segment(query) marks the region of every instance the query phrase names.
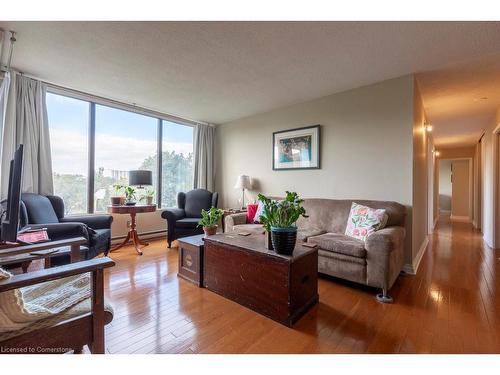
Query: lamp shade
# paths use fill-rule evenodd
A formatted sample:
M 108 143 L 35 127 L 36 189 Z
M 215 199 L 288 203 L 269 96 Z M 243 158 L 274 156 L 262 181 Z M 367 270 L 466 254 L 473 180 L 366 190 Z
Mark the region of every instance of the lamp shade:
M 129 172 L 129 185 L 136 186 L 152 185 L 152 172 L 148 170 L 132 170 L 130 171 Z
M 249 176 L 247 175 L 239 175 L 236 181 L 236 183 L 234 187 L 236 189 L 250 189 L 251 187 L 251 180 Z

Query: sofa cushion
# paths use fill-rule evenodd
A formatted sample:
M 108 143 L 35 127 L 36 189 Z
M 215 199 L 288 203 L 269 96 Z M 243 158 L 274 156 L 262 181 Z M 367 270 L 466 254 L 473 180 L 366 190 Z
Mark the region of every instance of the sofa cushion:
M 23 193 L 21 198 L 26 208 L 27 213 L 28 217 L 28 224 L 43 224 L 58 223 L 59 220 L 50 201 L 46 196 L 30 193 Z
M 195 189 L 185 193 L 185 204 L 184 208 L 186 217 L 191 218 L 197 218 L 201 217 L 201 209 L 209 210 L 212 206 L 212 192 L 202 189 Z
M 365 259 L 358 258 L 328 251 L 318 250 L 318 272 L 336 277 L 363 284 L 366 284 L 367 274 L 367 263 Z
M 196 228 L 200 219 L 201 218 L 185 218 L 183 219 L 178 220 L 175 222 L 175 226 L 179 228 L 187 228 L 191 229 L 192 228 Z
M 365 241 L 367 237 L 379 229 L 380 229 L 386 224 L 387 220 L 385 209 L 375 209 L 352 202 L 351 208 L 347 223 L 345 234 L 348 236 L 356 238 Z
M 257 212 L 258 204 L 248 204 L 247 207 L 247 218 L 246 223 L 249 224 L 253 223 L 256 212 Z
M 262 224 L 243 224 L 239 225 L 234 225 L 232 229 L 234 230 L 232 231 L 244 231 L 261 233 L 265 230 L 264 229 Z
M 342 200 L 311 198 L 306 198 L 303 203 L 303 206 L 306 210 L 308 218 L 300 217 L 297 222 L 298 228 L 306 229 L 307 228 L 320 228 L 328 232 L 345 234 L 347 222 L 351 208 L 352 202 L 367 206 L 376 209 L 385 209 L 388 216 L 387 226 L 405 226 L 405 222 L 406 210 L 405 206 L 395 202 L 362 200 Z
M 263 203 L 259 201 L 255 215 L 253 221 L 253 223 L 258 224 L 260 223 L 260 217 L 264 212 L 264 205 Z
M 297 241 L 302 242 L 307 242 L 308 238 L 326 233 L 326 231 L 325 230 L 317 229 L 301 229 L 299 228 L 297 232 Z
M 366 251 L 364 245 L 364 241 L 359 240 L 342 234 L 331 233 L 327 233 L 317 236 L 309 237 L 307 241 L 309 243 L 317 244 L 320 249 L 333 252 L 351 256 L 361 258 L 366 258 Z

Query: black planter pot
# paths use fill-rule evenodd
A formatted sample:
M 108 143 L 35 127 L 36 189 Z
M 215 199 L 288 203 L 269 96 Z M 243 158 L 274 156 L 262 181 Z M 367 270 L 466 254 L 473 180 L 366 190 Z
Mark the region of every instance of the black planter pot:
M 297 228 L 293 227 L 294 228 L 271 228 L 271 236 L 272 244 L 274 249 L 278 254 L 287 255 L 292 255 L 295 247 L 297 236 Z

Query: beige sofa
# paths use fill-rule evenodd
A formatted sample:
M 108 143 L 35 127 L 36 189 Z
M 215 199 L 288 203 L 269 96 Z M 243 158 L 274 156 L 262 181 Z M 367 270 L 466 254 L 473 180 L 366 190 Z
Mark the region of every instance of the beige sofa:
M 382 302 L 391 302 L 392 298 L 388 295 L 388 291 L 396 280 L 403 266 L 404 260 L 404 249 L 406 208 L 399 203 L 387 201 L 315 199 L 306 199 L 303 204 L 309 218 L 300 218 L 297 223 L 298 229 L 298 240 L 317 244 L 319 257 L 318 262 L 318 272 L 355 282 L 382 289 L 382 293 L 376 296 Z M 374 208 L 384 208 L 389 216 L 386 227 L 369 236 L 366 242 L 344 235 L 352 202 L 354 202 Z M 231 215 L 225 218 L 225 232 L 242 230 L 263 232 L 261 224 L 246 224 L 246 213 Z

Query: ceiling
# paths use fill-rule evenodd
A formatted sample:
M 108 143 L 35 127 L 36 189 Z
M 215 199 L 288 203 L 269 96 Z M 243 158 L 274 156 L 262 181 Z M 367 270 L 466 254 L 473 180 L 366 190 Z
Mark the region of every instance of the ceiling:
M 479 139 L 484 129 L 490 126 L 497 110 L 500 105 L 500 52 L 471 60 L 464 63 L 449 64 L 440 68 L 416 75 L 423 100 L 428 121 L 434 124 L 434 137 L 436 146 L 444 147 L 473 145 Z
M 16 30 L 17 36 L 12 65 L 19 70 L 53 83 L 170 114 L 201 121 L 220 123 L 411 73 L 418 73 L 426 110 L 436 129 L 436 140 L 464 135 L 462 129 L 478 125 L 491 109 L 489 105 L 499 98 L 491 93 L 498 84 L 491 80 L 491 73 L 498 77 L 498 59 L 478 64 L 480 57 L 500 50 L 500 23 L 488 22 L 0 22 L 0 28 Z M 462 65 L 451 65 L 474 59 L 479 67 L 488 69 L 489 74 L 465 77 L 470 71 Z M 467 116 L 459 121 L 448 114 L 462 109 Z M 487 103 L 473 101 L 474 97 L 490 96 Z M 480 89 L 478 85 L 488 86 L 488 90 Z

